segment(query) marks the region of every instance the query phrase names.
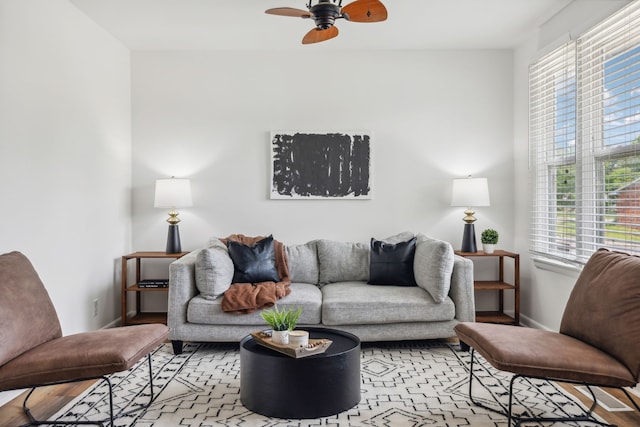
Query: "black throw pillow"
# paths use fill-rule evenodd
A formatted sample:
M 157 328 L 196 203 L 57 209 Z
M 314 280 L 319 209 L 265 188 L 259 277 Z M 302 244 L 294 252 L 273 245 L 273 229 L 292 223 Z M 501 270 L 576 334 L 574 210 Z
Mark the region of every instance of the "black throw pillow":
M 237 242 L 229 240 L 227 244 L 228 251 L 234 265 L 234 275 L 231 283 L 255 283 L 272 281 L 273 282 L 279 282 L 280 278 L 277 271 L 275 261 L 275 253 L 273 237 L 271 235 L 250 246 Z
M 371 238 L 370 265 L 370 275 L 368 283 L 375 285 L 390 285 L 417 286 L 415 279 L 413 267 L 416 243 L 415 237 L 408 241 L 391 244 Z

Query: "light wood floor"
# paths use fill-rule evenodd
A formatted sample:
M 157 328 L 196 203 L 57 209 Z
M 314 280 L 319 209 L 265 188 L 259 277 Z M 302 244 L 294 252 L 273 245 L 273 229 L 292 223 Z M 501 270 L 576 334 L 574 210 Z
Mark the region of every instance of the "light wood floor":
M 620 427 L 636 427 L 640 426 L 640 413 L 636 410 L 628 412 L 609 412 L 599 406 L 593 411 L 609 423 L 616 424 Z M 574 386 L 569 384 L 561 384 L 564 388 L 579 399 L 585 406 L 590 407 L 592 400 L 579 391 L 575 390 Z M 632 404 L 622 391 L 618 389 L 614 389 L 602 388 L 607 392 L 625 404 L 633 408 Z M 632 393 L 629 393 L 632 398 L 640 405 L 640 399 Z
M 53 415 L 75 398 L 95 382 L 95 380 L 80 382 L 40 388 L 36 390 L 29 400 L 29 407 L 33 415 L 37 419 L 47 419 Z M 26 423 L 29 421 L 23 411 L 22 406 L 26 392 L 15 398 L 4 405 L 0 407 L 0 427 L 16 427 Z
M 51 416 L 80 394 L 95 381 L 83 382 L 42 388 L 36 391 L 29 401 L 32 412 L 36 418 L 45 419 Z M 17 397 L 0 408 L 0 427 L 16 427 L 29 421 L 22 411 L 23 394 Z M 598 407 L 595 412 L 608 422 L 616 424 L 620 427 L 635 427 L 640 426 L 640 415 L 637 411 L 631 412 L 610 412 Z M 563 384 L 564 388 L 576 396 L 586 405 L 590 405 L 590 400 L 581 393 L 575 390 L 572 385 Z M 621 391 L 607 389 L 608 392 L 626 404 L 631 405 Z M 640 403 L 640 398 L 632 394 L 635 401 Z

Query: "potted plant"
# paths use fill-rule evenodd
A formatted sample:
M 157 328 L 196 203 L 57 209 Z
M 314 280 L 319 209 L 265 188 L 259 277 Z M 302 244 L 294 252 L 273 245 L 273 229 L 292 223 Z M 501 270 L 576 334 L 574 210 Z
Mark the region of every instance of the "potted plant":
M 495 245 L 498 243 L 499 235 L 497 231 L 493 229 L 484 229 L 481 234 L 481 241 L 483 245 L 483 251 L 488 254 L 493 253 L 495 249 Z
M 286 345 L 289 341 L 288 332 L 294 329 L 302 312 L 302 308 L 298 308 L 297 310 L 289 309 L 285 309 L 279 310 L 276 304 L 273 309 L 264 310 L 261 312 L 261 316 L 272 329 L 272 339 L 274 343 Z

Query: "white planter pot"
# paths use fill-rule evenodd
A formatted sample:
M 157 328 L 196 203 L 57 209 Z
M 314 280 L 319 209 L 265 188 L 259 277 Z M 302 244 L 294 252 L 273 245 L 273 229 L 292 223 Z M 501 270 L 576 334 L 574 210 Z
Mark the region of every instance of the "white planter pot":
M 492 254 L 494 252 L 496 244 L 483 244 L 483 249 L 484 253 L 488 254 Z
M 289 343 L 289 332 L 290 331 L 287 330 L 283 331 L 272 331 L 272 339 L 273 343 L 283 345 L 288 345 Z

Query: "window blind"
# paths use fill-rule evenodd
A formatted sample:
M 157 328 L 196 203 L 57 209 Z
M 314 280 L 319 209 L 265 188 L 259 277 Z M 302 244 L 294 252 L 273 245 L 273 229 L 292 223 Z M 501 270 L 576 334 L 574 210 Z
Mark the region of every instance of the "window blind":
M 532 151 L 534 186 L 534 206 L 531 231 L 531 250 L 546 256 L 583 264 L 597 248 L 604 247 L 640 254 L 640 1 L 635 1 L 575 40 L 566 44 L 530 66 L 530 140 Z
M 529 96 L 530 100 L 530 141 L 532 148 L 534 190 L 533 217 L 530 240 L 533 251 L 563 258 L 570 247 L 575 246 L 575 234 L 570 231 L 574 226 L 571 215 L 575 208 L 576 100 L 576 42 L 569 42 L 539 60 L 530 66 Z

